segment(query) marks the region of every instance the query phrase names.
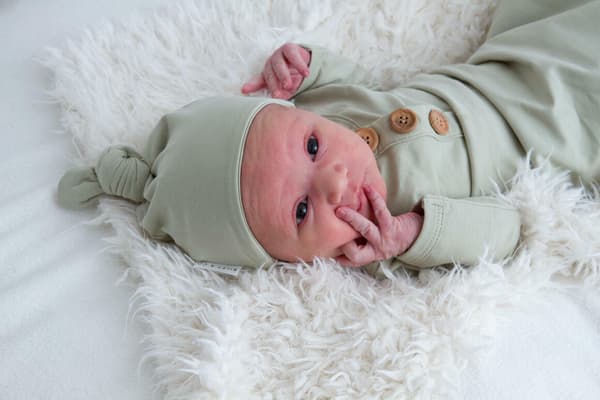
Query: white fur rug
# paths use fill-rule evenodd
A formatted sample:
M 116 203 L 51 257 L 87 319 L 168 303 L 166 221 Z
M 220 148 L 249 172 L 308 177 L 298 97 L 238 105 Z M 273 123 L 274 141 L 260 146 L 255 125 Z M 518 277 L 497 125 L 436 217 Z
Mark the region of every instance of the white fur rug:
M 532 170 L 523 167 L 506 199 L 521 210 L 524 222 L 522 245 L 516 257 L 502 265 L 484 261 L 469 270 L 428 270 L 412 277 L 401 273 L 389 280 L 377 281 L 367 275 L 325 262 L 313 266 L 291 265 L 226 277 L 199 268 L 175 248 L 146 240 L 137 227 L 132 205 L 116 200 L 102 200 L 99 220 L 113 225 L 115 235 L 107 240 L 128 265 L 126 277 L 139 285 L 131 308 L 149 323 L 146 358 L 154 364 L 156 388 L 166 399 L 333 398 L 455 398 L 459 393 L 460 374 L 475 351 L 487 348 L 501 319 L 542 298 L 545 291 L 566 289 L 570 285 L 587 285 L 600 289 L 600 203 L 568 184 L 565 176 L 548 168 Z M 141 148 L 148 133 L 160 116 L 197 98 L 222 92 L 237 93 L 243 82 L 260 70 L 266 57 L 285 41 L 321 44 L 361 62 L 386 86 L 392 86 L 431 66 L 460 61 L 474 51 L 485 33 L 495 2 L 491 0 L 383 0 L 366 2 L 361 0 L 262 1 L 208 0 L 174 2 L 153 13 L 142 13 L 119 23 L 106 22 L 59 49 L 49 49 L 44 63 L 56 74 L 51 96 L 61 105 L 63 129 L 73 135 L 80 155 L 74 162 L 92 163 L 105 146 L 115 143 L 128 143 Z

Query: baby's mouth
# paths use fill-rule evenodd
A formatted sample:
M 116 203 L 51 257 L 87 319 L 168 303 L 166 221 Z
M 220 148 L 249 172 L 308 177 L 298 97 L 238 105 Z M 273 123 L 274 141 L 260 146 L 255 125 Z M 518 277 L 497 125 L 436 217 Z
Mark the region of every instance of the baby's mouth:
M 358 197 L 359 199 L 359 203 L 358 207 L 356 211 L 366 218 L 372 220 L 373 220 L 372 215 L 370 203 L 366 196 L 365 192 L 361 188 L 361 190 Z
M 358 190 L 356 194 L 357 198 L 357 204 L 354 209 L 357 212 L 364 216 L 364 207 L 366 203 L 366 198 L 364 192 L 362 188 Z
M 358 200 L 356 206 L 352 208 L 357 212 L 360 213 L 360 211 L 362 207 L 362 203 L 361 196 L 358 196 Z

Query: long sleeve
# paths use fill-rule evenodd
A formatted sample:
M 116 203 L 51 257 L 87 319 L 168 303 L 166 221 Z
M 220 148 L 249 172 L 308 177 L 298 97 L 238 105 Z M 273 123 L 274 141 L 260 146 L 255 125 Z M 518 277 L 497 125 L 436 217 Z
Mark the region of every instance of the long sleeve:
M 486 251 L 496 261 L 511 254 L 517 246 L 520 234 L 520 218 L 517 210 L 492 197 L 476 197 L 461 199 L 453 199 L 441 196 L 428 195 L 423 198 L 424 222 L 422 231 L 411 247 L 403 254 L 395 258 L 367 266 L 367 271 L 382 276 L 380 265 L 385 264 L 392 270 L 404 266 L 417 269 L 447 264 L 455 262 L 465 265 L 475 264 Z
M 378 89 L 377 85 L 371 77 L 367 70 L 345 57 L 335 54 L 324 48 L 316 46 L 310 46 L 302 44 L 302 46 L 311 52 L 310 71 L 309 76 L 305 78 L 294 97 L 298 96 L 307 91 L 331 84 L 351 84 L 363 86 L 372 89 Z

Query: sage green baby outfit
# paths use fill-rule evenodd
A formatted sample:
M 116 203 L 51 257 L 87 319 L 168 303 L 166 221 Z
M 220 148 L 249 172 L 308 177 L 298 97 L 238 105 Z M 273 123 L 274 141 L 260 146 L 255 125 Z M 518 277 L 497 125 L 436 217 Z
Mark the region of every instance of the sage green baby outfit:
M 600 1 L 506 0 L 498 5 L 485 43 L 464 63 L 445 67 L 415 77 L 403 86 L 382 92 L 362 68 L 319 47 L 311 47 L 310 73 L 292 99 L 295 106 L 312 111 L 354 130 L 370 144 L 388 189 L 387 205 L 394 215 L 406 212 L 420 204 L 424 211 L 424 226 L 415 243 L 403 255 L 369 266 L 370 272 L 381 273 L 380 265 L 422 268 L 453 262 L 472 264 L 486 251 L 496 259 L 510 255 L 517 245 L 520 229 L 519 212 L 489 195 L 516 172 L 517 166 L 529 151 L 549 158 L 558 166 L 568 169 L 583 182 L 595 182 L 600 176 L 600 158 L 596 156 L 600 135 Z M 142 155 L 126 147 L 108 149 L 95 168 L 76 169 L 66 174 L 59 186 L 59 200 L 69 206 L 85 205 L 102 193 L 116 194 L 142 204 L 137 209 L 142 228 L 154 238 L 173 240 L 197 260 L 254 267 L 273 261 L 253 236 L 246 223 L 239 190 L 240 165 L 246 134 L 255 114 L 273 99 L 220 97 L 196 102 L 163 118 L 151 136 Z

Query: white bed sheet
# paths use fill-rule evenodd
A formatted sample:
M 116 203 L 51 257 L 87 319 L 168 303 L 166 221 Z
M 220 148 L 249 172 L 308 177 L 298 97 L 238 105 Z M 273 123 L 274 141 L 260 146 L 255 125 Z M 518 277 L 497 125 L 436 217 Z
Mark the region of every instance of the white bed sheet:
M 58 207 L 54 199 L 56 182 L 73 157 L 74 150 L 69 135 L 56 135 L 59 124 L 59 109 L 45 100 L 44 92 L 50 85 L 51 74 L 33 60 L 43 54 L 44 47 L 61 45 L 68 37 L 77 37 L 87 25 L 101 23 L 103 17 L 117 17 L 158 1 L 143 0 L 112 1 L 72 0 L 31 1 L 0 0 L 0 136 L 2 140 L 2 156 L 0 160 L 0 346 L 0 400 L 37 399 L 151 399 L 150 374 L 144 369 L 138 375 L 138 364 L 142 354 L 140 343 L 144 331 L 140 323 L 128 321 L 128 300 L 134 289 L 115 285 L 123 270 L 122 261 L 104 251 L 106 244 L 100 239 L 109 233 L 108 228 L 85 226 L 81 223 L 94 217 L 96 211 L 69 212 Z
M 91 0 L 64 0 L 34 1 L 0 0 L 0 132 L 3 146 L 0 161 L 0 383 L 0 399 L 152 399 L 150 370 L 138 370 L 144 326 L 128 319 L 128 300 L 134 289 L 114 284 L 123 270 L 122 260 L 106 253 L 102 238 L 111 234 L 108 227 L 88 226 L 81 224 L 97 215 L 94 210 L 75 212 L 60 209 L 55 202 L 55 185 L 61 174 L 70 164 L 74 150 L 69 136 L 54 134 L 59 126 L 59 109 L 44 101 L 44 91 L 50 83 L 50 74 L 32 60 L 42 54 L 44 46 L 58 46 L 69 37 L 77 37 L 85 26 L 101 24 L 103 17 L 120 17 L 142 7 L 150 7 L 162 0 L 114 0 L 99 2 Z M 528 312 L 512 318 L 499 328 L 498 339 L 490 352 L 476 357 L 464 372 L 462 382 L 458 382 L 466 399 L 600 399 L 600 304 L 581 289 L 564 295 L 548 294 L 548 302 L 532 306 Z

